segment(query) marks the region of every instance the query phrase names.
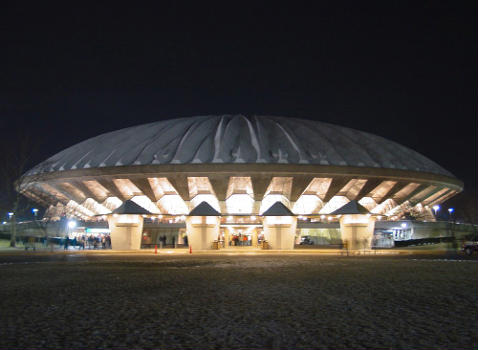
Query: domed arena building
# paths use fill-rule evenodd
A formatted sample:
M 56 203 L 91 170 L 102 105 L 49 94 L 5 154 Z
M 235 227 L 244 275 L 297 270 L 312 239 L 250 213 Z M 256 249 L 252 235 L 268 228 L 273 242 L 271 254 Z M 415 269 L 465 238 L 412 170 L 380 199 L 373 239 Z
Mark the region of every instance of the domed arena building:
M 435 221 L 432 207 L 445 201 L 463 189 L 463 183 L 433 161 L 410 149 L 376 135 L 317 121 L 267 116 L 222 115 L 172 119 L 128 128 L 103 134 L 70 147 L 51 157 L 30 170 L 23 176 L 19 189 L 23 194 L 46 207 L 45 217 L 51 221 L 66 216 L 85 221 L 108 221 L 114 249 L 138 249 L 144 235 L 169 236 L 181 245 L 187 235 L 188 244 L 197 249 L 210 249 L 219 245 L 227 248 L 242 245 L 257 246 L 266 241 L 272 249 L 291 249 L 301 236 L 341 222 L 335 237 L 328 231 L 328 241 L 344 238 L 343 213 L 338 209 L 353 206 L 359 211 L 347 214 L 365 215 L 369 221 L 394 222 L 410 216 L 419 221 Z

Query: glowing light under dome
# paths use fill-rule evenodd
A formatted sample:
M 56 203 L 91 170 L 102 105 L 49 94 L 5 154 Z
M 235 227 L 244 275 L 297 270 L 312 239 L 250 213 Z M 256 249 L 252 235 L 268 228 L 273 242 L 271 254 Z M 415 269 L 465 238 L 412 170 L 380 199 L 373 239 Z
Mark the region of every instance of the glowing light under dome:
M 249 194 L 233 194 L 226 200 L 226 204 L 227 212 L 236 214 L 253 213 L 254 200 Z
M 378 206 L 375 200 L 371 197 L 367 197 L 369 196 L 365 197 L 363 197 L 357 202 L 368 210 L 371 211 Z
M 122 202 L 118 197 L 109 197 L 101 204 L 105 207 L 112 211 L 121 206 Z
M 97 202 L 94 199 L 90 198 L 89 198 L 84 201 L 83 206 L 88 209 L 92 211 L 97 215 L 102 215 L 111 213 L 111 210 Z
M 95 215 L 95 213 L 76 202 L 72 200 L 71 200 L 66 204 L 67 213 L 71 215 L 78 215 L 83 216 L 90 217 Z
M 175 215 L 188 214 L 189 212 L 187 207 L 185 203 L 178 194 L 168 194 L 161 197 L 162 198 L 158 201 L 158 205 L 163 209 L 163 212 L 173 215 Z
M 294 205 L 292 211 L 297 214 L 311 214 L 317 212 L 319 207 L 320 209 L 323 205 L 323 203 L 317 195 L 301 195 Z
M 343 196 L 335 196 L 318 212 L 321 214 L 328 214 L 338 209 L 348 203 L 349 203 L 349 199 L 347 197 Z
M 390 211 L 397 206 L 396 202 L 392 199 L 388 199 L 383 202 L 375 207 L 370 211 L 374 214 L 384 214 Z
M 292 216 L 267 216 L 269 217 L 265 217 L 264 221 L 266 225 L 291 225 L 294 219 Z
M 276 202 L 280 202 L 289 208 L 290 207 L 290 203 L 288 199 L 284 195 L 278 194 L 269 194 L 264 197 L 264 198 L 261 203 L 260 209 L 259 213 L 261 214 L 268 209 Z
M 137 204 L 154 214 L 159 214 L 161 213 L 157 206 L 146 196 L 135 196 L 130 199 L 133 201 Z
M 221 211 L 219 205 L 219 203 L 216 197 L 212 194 L 198 194 L 190 201 L 192 206 L 191 210 L 204 201 L 206 202 L 219 212 Z

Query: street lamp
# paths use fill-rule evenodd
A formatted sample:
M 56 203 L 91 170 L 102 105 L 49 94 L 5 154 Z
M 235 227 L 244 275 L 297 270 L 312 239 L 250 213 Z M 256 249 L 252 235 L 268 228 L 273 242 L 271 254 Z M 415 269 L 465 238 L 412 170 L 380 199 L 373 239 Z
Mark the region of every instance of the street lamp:
M 450 208 L 448 209 L 449 215 L 449 219 L 451 222 L 452 218 L 452 215 L 454 211 L 454 208 Z
M 440 206 L 438 205 L 434 205 L 433 208 L 435 216 L 435 218 L 437 217 L 437 213 L 440 209 Z
M 68 221 L 68 228 L 71 229 L 75 228 L 76 226 L 76 222 L 72 220 Z
M 35 218 L 35 222 L 37 219 L 38 211 L 40 211 L 36 208 L 34 208 L 33 207 L 32 212 Z
M 67 223 L 67 232 L 66 232 L 68 237 L 69 237 L 70 231 L 71 230 L 75 228 L 76 226 L 76 222 L 73 220 L 69 220 Z

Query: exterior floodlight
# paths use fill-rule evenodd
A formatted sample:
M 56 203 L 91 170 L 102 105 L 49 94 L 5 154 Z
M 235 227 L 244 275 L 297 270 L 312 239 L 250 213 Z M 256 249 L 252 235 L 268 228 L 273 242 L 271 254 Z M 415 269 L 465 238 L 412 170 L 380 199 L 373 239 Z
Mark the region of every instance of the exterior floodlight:
M 449 220 L 452 221 L 453 214 L 454 210 L 454 208 L 448 208 L 449 216 Z
M 8 215 L 10 219 L 14 214 L 13 212 L 9 212 Z
M 74 221 L 69 221 L 68 223 L 68 227 L 71 229 L 75 228 L 76 226 L 76 222 Z
M 39 210 L 37 208 L 33 208 L 32 211 L 34 214 L 37 214 Z
M 407 224 L 405 223 L 401 223 L 401 227 L 403 228 L 407 227 Z

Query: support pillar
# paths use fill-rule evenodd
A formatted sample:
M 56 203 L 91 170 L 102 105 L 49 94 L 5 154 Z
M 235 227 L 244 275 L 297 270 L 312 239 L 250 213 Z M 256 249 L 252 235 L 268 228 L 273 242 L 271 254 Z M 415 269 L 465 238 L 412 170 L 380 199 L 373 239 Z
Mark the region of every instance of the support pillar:
M 220 232 L 220 218 L 216 216 L 192 216 L 186 218 L 186 226 L 189 246 L 191 246 L 193 250 L 207 250 L 212 249 L 213 241 L 218 239 L 218 236 Z
M 255 228 L 252 233 L 252 239 L 251 246 L 253 247 L 257 247 L 258 245 L 258 235 L 257 228 Z
M 226 227 L 224 231 L 224 239 L 225 243 L 224 246 L 225 248 L 229 248 L 230 246 L 229 247 L 230 237 L 230 232 L 229 228 Z
M 375 218 L 367 214 L 345 214 L 340 217 L 340 228 L 343 242 L 347 244 L 347 248 L 351 250 L 371 249 L 371 247 L 374 231 Z
M 294 242 L 297 223 L 296 217 L 288 216 L 268 216 L 264 218 L 263 225 L 265 241 L 266 239 L 271 249 L 284 250 L 294 249 Z
M 141 242 L 143 226 L 143 218 L 141 215 L 133 214 L 114 214 L 108 216 L 108 223 L 110 231 L 112 250 L 139 250 L 141 246 Z

